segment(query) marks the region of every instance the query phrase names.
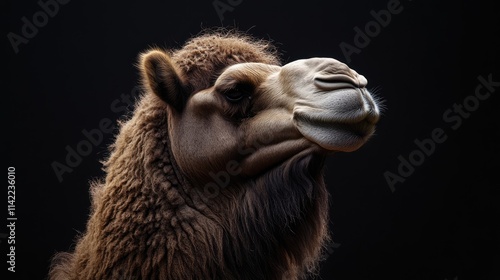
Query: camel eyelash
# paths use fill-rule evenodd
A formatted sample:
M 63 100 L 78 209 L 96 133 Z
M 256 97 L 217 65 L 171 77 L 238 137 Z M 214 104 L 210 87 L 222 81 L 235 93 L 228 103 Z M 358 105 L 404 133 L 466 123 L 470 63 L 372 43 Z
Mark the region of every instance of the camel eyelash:
M 221 91 L 221 96 L 225 99 L 224 106 L 225 115 L 231 119 L 239 121 L 246 118 L 251 117 L 251 110 L 253 86 L 238 84 L 234 86 Z
M 222 91 L 222 93 L 225 98 L 228 102 L 234 103 L 238 103 L 247 99 L 251 100 L 252 98 L 252 93 L 254 89 L 255 88 L 251 85 L 246 83 L 237 83 L 232 86 Z

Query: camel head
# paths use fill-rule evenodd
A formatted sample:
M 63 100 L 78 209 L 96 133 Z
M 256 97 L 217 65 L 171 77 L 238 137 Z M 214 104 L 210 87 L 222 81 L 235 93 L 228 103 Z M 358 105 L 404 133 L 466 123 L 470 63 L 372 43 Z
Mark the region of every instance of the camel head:
M 144 90 L 131 118 L 123 123 L 105 163 L 106 179 L 93 183 L 91 213 L 85 234 L 79 239 L 73 253 L 58 253 L 51 269 L 51 279 L 236 279 L 302 279 L 315 273 L 330 237 L 328 230 L 328 192 L 322 176 L 322 168 L 326 155 L 336 152 L 351 152 L 362 146 L 373 133 L 379 117 L 379 107 L 366 88 L 367 80 L 344 64 L 332 58 L 314 58 L 298 60 L 282 65 L 268 43 L 237 34 L 210 33 L 190 39 L 180 50 L 168 51 L 153 49 L 141 54 L 139 64 Z
M 230 46 L 221 51 L 222 45 L 236 44 L 229 38 L 220 39 L 211 46 L 188 43 L 181 51 L 170 53 L 156 49 L 143 53 L 140 66 L 145 86 L 165 104 L 169 120 L 169 134 L 173 154 L 181 170 L 194 181 L 203 185 L 213 179 L 207 174 L 227 170 L 233 176 L 242 178 L 255 176 L 289 160 L 294 157 L 309 154 L 323 155 L 338 151 L 349 152 L 360 148 L 372 135 L 379 117 L 379 111 L 377 103 L 366 88 L 367 80 L 345 64 L 332 58 L 313 58 L 297 60 L 281 66 L 273 56 L 264 56 L 247 42 L 237 42 L 238 46 Z M 184 56 L 188 49 L 190 58 Z M 185 60 L 196 61 L 189 64 Z

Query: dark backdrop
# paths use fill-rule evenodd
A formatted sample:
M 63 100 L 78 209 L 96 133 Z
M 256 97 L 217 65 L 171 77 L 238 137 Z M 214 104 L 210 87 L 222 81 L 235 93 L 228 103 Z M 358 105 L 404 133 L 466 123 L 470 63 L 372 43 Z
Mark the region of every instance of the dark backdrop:
M 2 1 L 3 71 L 1 76 L 4 154 L 4 177 L 8 166 L 15 166 L 16 174 L 16 274 L 8 272 L 8 279 L 20 279 L 24 275 L 33 275 L 29 279 L 46 278 L 50 257 L 56 252 L 70 249 L 77 234 L 83 231 L 89 212 L 89 181 L 102 175 L 100 160 L 106 156 L 113 134 L 104 132 L 102 141 L 97 141 L 89 154 L 59 180 L 51 166 L 55 161 L 64 165 L 68 147 L 75 149 L 85 138 L 83 131 L 98 129 L 102 120 L 109 119 L 114 122 L 127 112 L 123 98 L 136 96 L 137 71 L 134 66 L 138 53 L 151 46 L 180 47 L 184 41 L 206 27 L 235 26 L 259 38 L 271 39 L 280 50 L 284 62 L 316 56 L 334 57 L 348 64 L 368 79 L 370 88 L 385 100 L 386 110 L 371 141 L 355 153 L 339 154 L 328 160 L 325 175 L 331 197 L 331 229 L 335 243 L 321 268 L 321 279 L 500 279 L 499 263 L 499 181 L 493 164 L 498 161 L 498 110 L 500 86 L 493 83 L 480 89 L 482 101 L 474 94 L 482 80 L 500 81 L 498 58 L 499 17 L 493 7 L 481 7 L 479 2 L 400 0 L 360 1 L 249 1 L 245 0 L 195 1 L 143 1 L 131 4 L 116 1 L 103 3 L 75 0 L 51 8 L 50 15 L 43 16 L 43 7 L 34 1 Z M 7 229 L 4 225 L 0 226 L 2 273 L 7 271 Z M 1 200 L 4 216 L 7 205 L 7 188 L 5 183 Z M 442 135 L 432 145 L 428 139 L 441 131 Z M 389 7 L 393 13 L 390 18 L 381 16 Z M 218 13 L 213 3 L 228 9 Z M 356 35 L 367 27 L 369 35 Z M 421 152 L 417 142 L 427 144 Z M 383 22 L 373 24 L 378 14 Z M 456 111 L 463 105 L 463 113 Z

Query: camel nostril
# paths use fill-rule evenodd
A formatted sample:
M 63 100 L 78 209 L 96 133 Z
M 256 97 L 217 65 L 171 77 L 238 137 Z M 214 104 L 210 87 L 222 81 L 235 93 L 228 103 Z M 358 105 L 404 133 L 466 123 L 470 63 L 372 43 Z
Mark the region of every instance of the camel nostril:
M 367 85 L 367 81 L 362 75 L 358 75 L 354 77 L 342 74 L 328 74 L 320 72 L 314 76 L 314 84 L 319 88 L 325 90 L 334 90 L 344 88 L 362 88 Z
M 323 80 L 315 79 L 314 84 L 320 89 L 326 91 L 330 91 L 348 88 L 355 88 L 355 86 L 353 84 L 344 82 L 332 82 Z
M 345 88 L 355 88 L 359 86 L 356 80 L 351 77 L 341 74 L 325 74 L 319 73 L 314 76 L 314 84 L 319 88 L 323 90 L 335 90 Z

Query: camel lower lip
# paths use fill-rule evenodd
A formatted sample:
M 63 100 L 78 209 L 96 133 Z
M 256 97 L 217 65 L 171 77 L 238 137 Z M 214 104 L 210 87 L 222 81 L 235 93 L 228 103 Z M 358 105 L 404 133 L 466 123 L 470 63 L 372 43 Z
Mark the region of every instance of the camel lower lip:
M 366 120 L 355 123 L 347 123 L 308 118 L 307 116 L 301 115 L 295 115 L 294 119 L 296 126 L 301 134 L 309 140 L 317 144 L 323 148 L 330 151 L 354 151 L 364 144 L 374 131 L 374 125 Z

